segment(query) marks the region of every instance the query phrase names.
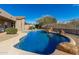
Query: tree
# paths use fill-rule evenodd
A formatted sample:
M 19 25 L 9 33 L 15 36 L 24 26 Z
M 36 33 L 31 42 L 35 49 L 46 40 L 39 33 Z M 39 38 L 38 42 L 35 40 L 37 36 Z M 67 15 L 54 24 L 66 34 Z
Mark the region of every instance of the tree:
M 53 17 L 49 16 L 45 16 L 37 20 L 37 23 L 40 25 L 44 25 L 48 24 L 57 23 L 57 20 Z

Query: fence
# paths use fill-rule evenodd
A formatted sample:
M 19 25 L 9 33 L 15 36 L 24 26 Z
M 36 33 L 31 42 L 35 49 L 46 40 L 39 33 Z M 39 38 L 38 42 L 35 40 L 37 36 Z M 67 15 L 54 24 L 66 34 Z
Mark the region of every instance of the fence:
M 79 30 L 73 29 L 63 29 L 66 33 L 74 34 L 79 35 Z M 62 29 L 57 29 L 56 28 L 53 30 L 58 31 Z

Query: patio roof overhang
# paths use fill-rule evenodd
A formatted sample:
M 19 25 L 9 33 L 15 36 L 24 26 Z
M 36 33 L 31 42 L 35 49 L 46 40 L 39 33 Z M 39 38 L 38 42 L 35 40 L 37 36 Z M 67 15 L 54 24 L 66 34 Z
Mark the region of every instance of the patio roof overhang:
M 1 16 L 0 15 L 0 20 L 10 22 L 8 21 L 12 22 L 16 22 L 15 21 L 5 17 Z
M 14 21 L 16 21 L 16 18 L 2 9 L 0 7 L 0 18 L 3 19 Z

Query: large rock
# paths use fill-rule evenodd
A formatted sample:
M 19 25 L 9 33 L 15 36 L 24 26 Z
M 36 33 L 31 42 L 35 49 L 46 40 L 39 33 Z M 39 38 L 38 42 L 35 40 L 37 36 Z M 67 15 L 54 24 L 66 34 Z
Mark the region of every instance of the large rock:
M 78 52 L 78 47 L 76 46 L 71 45 L 73 44 L 67 43 L 62 43 L 56 48 L 58 49 L 65 52 L 76 55 L 78 55 L 79 51 Z

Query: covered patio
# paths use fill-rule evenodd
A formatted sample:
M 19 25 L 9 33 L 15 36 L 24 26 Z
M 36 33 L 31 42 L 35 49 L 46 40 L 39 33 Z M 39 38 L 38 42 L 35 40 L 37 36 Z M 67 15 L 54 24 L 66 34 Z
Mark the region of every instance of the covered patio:
M 0 16 L 0 24 L 5 25 L 8 27 L 15 27 L 15 21 L 12 20 L 4 17 Z
M 0 31 L 2 31 L 3 29 L 3 32 L 6 28 L 13 27 L 14 29 L 15 25 L 15 21 L 12 20 L 4 17 L 0 16 Z
M 0 30 L 4 30 L 7 28 L 14 27 L 12 28 L 17 28 L 19 32 L 20 31 L 24 31 L 25 27 L 25 17 L 23 16 L 14 16 L 12 15 L 0 8 Z M 4 32 L 5 31 L 3 31 L 3 32 Z

